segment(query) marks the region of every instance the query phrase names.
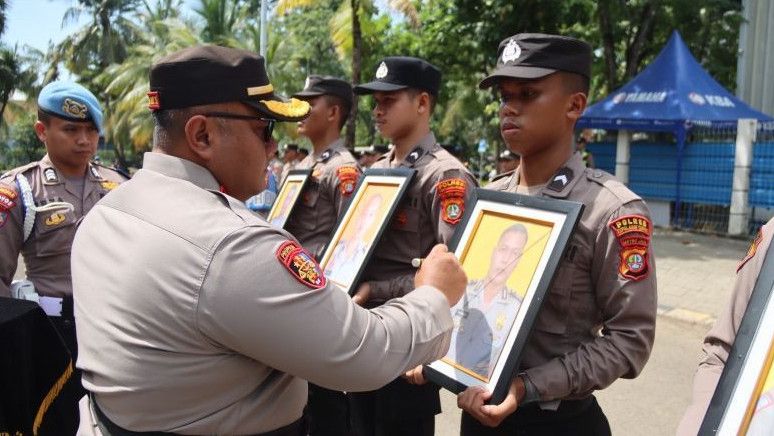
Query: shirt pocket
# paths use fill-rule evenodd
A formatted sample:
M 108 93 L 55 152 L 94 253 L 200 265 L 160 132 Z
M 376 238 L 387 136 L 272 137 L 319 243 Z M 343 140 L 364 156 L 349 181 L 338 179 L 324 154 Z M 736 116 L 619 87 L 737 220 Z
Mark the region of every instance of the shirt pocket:
M 558 269 L 552 286 L 545 295 L 545 300 L 541 308 L 536 321 L 535 329 L 552 334 L 563 335 L 567 332 L 567 329 L 570 315 L 569 310 L 572 291 L 572 278 L 574 274 L 574 267 L 566 264 L 560 264 Z
M 310 231 L 316 229 L 318 224 L 318 213 L 317 209 L 321 194 L 321 186 L 319 183 L 310 181 L 300 196 L 296 210 L 303 211 L 301 219 L 295 220 L 298 226 L 305 230 Z M 295 215 L 295 210 L 293 214 Z
M 38 212 L 36 215 L 36 220 L 34 232 L 36 256 L 40 257 L 51 256 L 66 253 L 70 251 L 74 235 L 77 220 L 73 211 L 66 211 L 63 209 L 45 212 Z
M 394 214 L 389 228 L 382 240 L 393 244 L 394 248 L 393 252 L 397 255 L 396 260 L 404 262 L 412 257 L 420 257 L 426 253 L 420 253 L 421 245 L 420 222 L 421 215 L 418 209 L 403 206 L 397 209 Z

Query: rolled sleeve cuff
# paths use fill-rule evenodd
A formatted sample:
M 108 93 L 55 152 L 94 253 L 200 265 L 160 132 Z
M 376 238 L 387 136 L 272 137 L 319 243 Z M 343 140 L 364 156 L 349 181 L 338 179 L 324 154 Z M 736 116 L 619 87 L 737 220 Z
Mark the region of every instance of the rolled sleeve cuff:
M 558 359 L 554 359 L 544 364 L 524 371 L 527 377 L 533 385 L 538 394 L 539 400 L 544 401 L 549 401 L 557 399 L 562 399 L 569 395 L 569 384 L 567 372 L 563 364 Z

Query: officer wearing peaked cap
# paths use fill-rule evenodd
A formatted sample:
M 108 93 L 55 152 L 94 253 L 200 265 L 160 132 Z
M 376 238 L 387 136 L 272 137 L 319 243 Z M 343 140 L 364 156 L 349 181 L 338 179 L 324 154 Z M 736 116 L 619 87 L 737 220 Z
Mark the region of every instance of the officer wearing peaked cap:
M 414 271 L 410 260 L 422 257 L 437 243 L 448 243 L 457 227 L 468 201 L 477 184 L 471 173 L 453 156 L 440 145 L 431 131 L 429 122 L 441 84 L 441 71 L 423 59 L 402 56 L 386 57 L 379 63 L 372 81 L 355 87 L 354 92 L 361 94 L 373 94 L 375 103 L 373 114 L 379 134 L 393 142 L 394 147 L 373 164 L 371 168 L 413 168 L 416 172 L 390 226 L 378 243 L 373 257 L 363 274 L 364 280 L 353 299 L 368 307 L 373 307 L 395 298 L 411 294 Z M 422 384 L 420 368 L 377 391 L 351 395 L 352 415 L 355 433 L 366 435 L 393 434 L 410 435 L 431 435 L 434 431 L 434 415 L 441 412 L 437 385 Z
M 0 177 L 0 256 L 4 260 L 0 264 L 0 296 L 26 297 L 39 300 L 60 331 L 74 358 L 77 352 L 72 314 L 72 291 L 70 275 L 70 249 L 77 222 L 103 197 L 127 178 L 116 171 L 90 162 L 96 151 L 103 126 L 103 115 L 97 99 L 89 90 L 75 83 L 58 81 L 47 84 L 38 96 L 38 118 L 34 127 L 38 138 L 45 144 L 47 153 L 41 160 L 11 170 Z M 20 251 L 24 255 L 28 284 L 18 283 L 11 287 Z
M 460 298 L 466 277 L 453 256 L 439 247 L 417 279 L 418 289 L 410 296 L 372 312 L 361 309 L 346 294 L 329 284 L 313 257 L 289 233 L 273 227 L 245 207 L 243 201 L 263 189 L 267 157 L 277 148 L 271 132 L 275 121 L 300 121 L 309 114 L 309 103 L 294 99 L 287 101 L 274 93 L 262 57 L 248 51 L 214 46 L 197 46 L 163 57 L 151 67 L 149 98 L 155 124 L 153 152 L 145 154 L 143 167 L 126 185 L 100 202 L 82 222 L 73 245 L 73 281 L 83 383 L 90 395 L 81 401 L 81 434 L 134 434 L 141 433 L 305 435 L 300 419 L 307 396 L 307 380 L 331 389 L 360 390 L 377 388 L 412 366 L 438 358 L 447 350 L 452 322 L 448 308 Z
M 296 169 L 311 169 L 311 174 L 284 228 L 296 237 L 300 243 L 318 258 L 330 239 L 336 223 L 345 210 L 345 206 L 355 189 L 362 171 L 339 135 L 349 116 L 353 100 L 351 85 L 343 80 L 328 76 L 311 75 L 306 80 L 304 88 L 292 96 L 308 101 L 311 107 L 309 116 L 298 123 L 298 133 L 308 138 L 313 146 L 313 153 L 297 164 Z M 326 435 L 338 436 L 348 434 L 348 409 L 344 393 L 327 389 L 310 382 L 307 410 L 311 436 Z
M 634 378 L 643 369 L 653 345 L 656 314 L 656 276 L 651 239 L 652 227 L 648 209 L 643 200 L 609 174 L 585 166 L 579 153 L 574 153 L 574 125 L 585 109 L 590 76 L 591 48 L 585 42 L 564 36 L 526 33 L 507 38 L 499 45 L 496 68 L 480 84 L 480 88 L 495 87 L 500 98 L 499 118 L 501 134 L 508 148 L 521 156 L 521 163 L 515 171 L 499 176 L 486 188 L 583 203 L 585 208 L 537 319 L 506 399 L 500 405 L 485 405 L 490 393 L 478 387 L 470 388 L 458 396 L 458 405 L 464 410 L 461 429 L 463 435 L 517 434 L 574 435 L 610 435 L 610 427 L 592 392 L 605 387 L 621 377 Z

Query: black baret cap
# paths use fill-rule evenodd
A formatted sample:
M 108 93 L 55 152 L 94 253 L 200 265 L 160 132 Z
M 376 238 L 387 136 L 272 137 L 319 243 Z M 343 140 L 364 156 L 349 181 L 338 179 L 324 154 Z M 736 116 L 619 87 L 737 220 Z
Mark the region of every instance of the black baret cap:
M 354 87 L 354 93 L 359 94 L 369 94 L 379 91 L 389 92 L 407 88 L 412 88 L 426 91 L 432 95 L 437 97 L 440 87 L 442 73 L 438 68 L 426 61 L 418 58 L 401 56 L 383 58 L 375 73 L 375 80 Z
M 353 92 L 350 83 L 344 80 L 330 76 L 311 75 L 307 77 L 303 90 L 294 94 L 293 97 L 300 98 L 310 98 L 325 95 L 331 95 L 341 98 L 351 106 L 353 102 Z
M 501 78 L 537 79 L 559 71 L 575 73 L 590 79 L 591 57 L 591 46 L 585 42 L 574 38 L 564 36 L 533 33 L 522 33 L 507 38 L 499 44 L 496 69 L 479 84 L 479 88 L 484 89 L 494 85 Z
M 263 57 L 250 51 L 211 45 L 204 45 L 187 48 L 162 58 L 152 65 L 150 73 L 149 107 L 152 111 L 183 108 L 200 105 L 231 102 L 242 102 L 256 109 L 268 118 L 280 121 L 296 121 L 304 119 L 310 111 L 309 103 L 296 99 L 286 100 L 274 94 L 274 89 L 268 78 Z

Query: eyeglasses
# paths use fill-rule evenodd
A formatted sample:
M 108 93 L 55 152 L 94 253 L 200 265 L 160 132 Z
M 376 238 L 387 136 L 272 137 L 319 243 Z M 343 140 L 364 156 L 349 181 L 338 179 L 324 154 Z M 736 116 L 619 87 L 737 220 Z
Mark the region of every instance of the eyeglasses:
M 255 121 L 263 121 L 267 123 L 263 131 L 263 136 L 262 138 L 264 142 L 269 142 L 272 138 L 273 131 L 276 121 L 272 119 L 268 119 L 256 116 L 239 114 L 224 112 L 208 112 L 200 114 L 209 117 L 240 120 Z

